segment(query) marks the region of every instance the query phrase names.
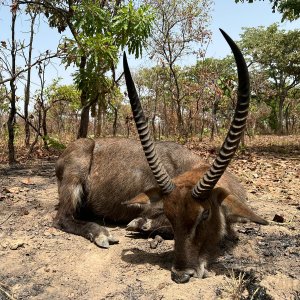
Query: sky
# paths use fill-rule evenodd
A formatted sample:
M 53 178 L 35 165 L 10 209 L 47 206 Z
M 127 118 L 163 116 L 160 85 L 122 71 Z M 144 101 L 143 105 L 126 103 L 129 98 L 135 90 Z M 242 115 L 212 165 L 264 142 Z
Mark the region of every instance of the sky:
M 281 23 L 281 14 L 277 13 L 272 13 L 271 5 L 268 0 L 262 1 L 256 1 L 253 3 L 237 3 L 233 0 L 215 0 L 214 10 L 212 16 L 211 29 L 213 33 L 212 43 L 208 49 L 208 55 L 221 58 L 231 53 L 218 29 L 221 28 L 229 34 L 233 40 L 239 40 L 240 35 L 243 31 L 242 28 L 247 27 L 269 26 L 274 23 L 279 23 L 281 28 L 281 29 L 290 30 L 299 28 L 300 21 L 289 22 L 289 21 Z
M 247 27 L 268 26 L 276 22 L 279 23 L 282 29 L 289 30 L 300 28 L 300 21 L 287 22 L 281 23 L 281 15 L 278 13 L 272 13 L 271 5 L 268 0 L 262 1 L 256 1 L 252 4 L 244 3 L 240 3 L 236 4 L 234 0 L 215 0 L 213 7 L 210 29 L 212 32 L 212 41 L 209 46 L 207 52 L 208 57 L 222 58 L 230 54 L 230 50 L 219 30 L 220 27 L 229 34 L 233 40 L 239 40 L 239 35 L 243 32 L 242 27 Z M 35 51 L 36 56 L 40 52 L 50 49 L 54 50 L 59 40 L 62 36 L 57 33 L 55 29 L 50 29 L 43 19 L 40 19 L 40 23 L 34 43 Z M 46 85 L 51 84 L 52 80 L 59 77 L 62 78 L 61 84 L 68 84 L 72 83 L 71 73 L 75 70 L 71 68 L 65 70 L 64 66 L 57 60 L 49 67 L 46 81 Z M 10 36 L 10 17 L 9 8 L 0 4 L 0 41 L 8 40 Z M 154 64 L 147 57 L 137 60 L 132 56 L 128 56 L 128 60 L 132 70 L 134 71 L 141 67 L 150 66 Z M 28 27 L 26 17 L 18 20 L 17 33 L 17 39 L 25 39 L 29 36 L 26 31 Z M 38 78 L 36 74 L 33 78 L 33 90 L 35 85 L 38 86 Z M 117 69 L 119 73 L 123 70 L 120 65 Z M 194 61 L 187 61 L 188 65 Z
M 212 13 L 212 18 L 210 24 L 210 29 L 212 32 L 212 41 L 207 50 L 207 57 L 223 58 L 228 55 L 231 54 L 230 49 L 219 30 L 220 27 L 222 29 L 235 41 L 239 40 L 240 35 L 243 31 L 242 28 L 247 27 L 269 26 L 274 23 L 279 23 L 281 29 L 290 30 L 300 28 L 300 21 L 288 22 L 281 23 L 281 14 L 277 13 L 272 13 L 272 7 L 268 0 L 262 1 L 256 1 L 252 4 L 246 3 L 237 3 L 233 0 L 215 0 L 214 2 Z M 129 55 L 129 64 L 139 68 L 152 63 L 148 62 L 134 62 L 134 57 Z

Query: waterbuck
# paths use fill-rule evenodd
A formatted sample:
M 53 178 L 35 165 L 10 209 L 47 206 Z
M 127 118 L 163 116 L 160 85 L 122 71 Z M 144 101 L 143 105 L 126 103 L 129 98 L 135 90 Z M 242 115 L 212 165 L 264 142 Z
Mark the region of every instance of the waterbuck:
M 242 54 L 237 46 L 227 34 L 220 30 L 231 48 L 237 64 L 239 81 L 237 102 L 233 119 L 229 131 L 217 157 L 211 167 L 201 166 L 196 167 L 172 179 L 160 161 L 156 153 L 154 144 L 151 140 L 147 123 L 129 69 L 125 53 L 123 62 L 126 84 L 134 118 L 142 146 L 150 168 L 151 169 L 159 187 L 150 193 L 152 197 L 161 199 L 163 203 L 163 210 L 173 229 L 175 245 L 174 254 L 175 258 L 172 269 L 172 278 L 176 283 L 188 282 L 191 276 L 203 277 L 208 259 L 215 254 L 218 244 L 226 232 L 226 222 L 232 221 L 232 216 L 246 216 L 257 223 L 266 224 L 264 220 L 252 213 L 244 203 L 240 201 L 221 179 L 238 146 L 246 124 L 250 98 L 248 69 Z M 128 202 L 133 204 L 144 203 L 149 196 L 145 195 L 139 195 Z
M 191 276 L 202 278 L 205 274 L 205 268 L 208 260 L 215 255 L 219 243 L 225 235 L 230 223 L 242 219 L 246 219 L 261 224 L 268 223 L 257 215 L 245 204 L 246 193 L 236 177 L 225 170 L 238 146 L 240 138 L 245 126 L 249 102 L 249 81 L 247 68 L 243 57 L 235 43 L 222 31 L 235 56 L 238 70 L 239 82 L 237 106 L 229 132 L 217 157 L 211 167 L 202 162 L 198 156 L 182 146 L 172 142 L 160 142 L 155 145 L 151 142 L 147 123 L 124 55 L 124 72 L 130 101 L 141 142 L 125 138 L 89 139 L 80 139 L 70 144 L 57 161 L 56 174 L 58 182 L 59 204 L 55 222 L 56 226 L 68 232 L 86 237 L 100 247 L 107 248 L 118 241 L 107 229 L 97 223 L 86 220 L 83 216 L 90 214 L 99 218 L 120 222 L 129 222 L 128 229 L 141 230 L 154 230 L 161 227 L 170 229 L 174 235 L 175 245 L 175 258 L 172 270 L 172 279 L 178 283 L 188 282 Z

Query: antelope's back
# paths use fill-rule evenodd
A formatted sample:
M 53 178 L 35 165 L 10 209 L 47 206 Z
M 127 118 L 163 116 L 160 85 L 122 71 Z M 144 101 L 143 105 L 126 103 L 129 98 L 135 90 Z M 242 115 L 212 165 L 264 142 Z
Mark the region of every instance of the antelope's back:
M 95 140 L 95 144 L 89 178 L 89 191 L 88 204 L 93 211 L 106 216 L 115 220 L 127 222 L 130 221 L 140 213 L 136 208 L 127 208 L 121 205 L 122 202 L 127 201 L 139 194 L 157 186 L 157 184 L 150 169 L 139 141 L 131 139 L 121 138 L 107 138 L 105 139 L 99 139 Z M 199 161 L 199 157 L 184 147 L 175 143 L 169 142 L 157 142 L 157 151 L 164 165 L 171 177 L 174 177 L 192 168 L 194 164 Z
M 56 172 L 59 188 L 62 183 L 65 185 L 76 182 L 81 184 L 85 192 L 83 202 L 86 208 L 96 215 L 103 216 L 109 219 L 124 222 L 130 221 L 141 213 L 140 209 L 127 207 L 120 203 L 127 201 L 139 194 L 157 186 L 157 184 L 146 160 L 140 141 L 126 138 L 102 138 L 93 140 L 89 139 L 79 139 L 69 145 L 57 161 L 56 166 Z M 156 142 L 156 150 L 165 168 L 172 178 L 192 169 L 193 167 L 206 164 L 199 156 L 181 145 L 173 142 Z M 234 175 L 226 172 L 219 181 L 231 189 L 236 196 L 244 199 L 246 194 L 243 188 L 238 182 Z

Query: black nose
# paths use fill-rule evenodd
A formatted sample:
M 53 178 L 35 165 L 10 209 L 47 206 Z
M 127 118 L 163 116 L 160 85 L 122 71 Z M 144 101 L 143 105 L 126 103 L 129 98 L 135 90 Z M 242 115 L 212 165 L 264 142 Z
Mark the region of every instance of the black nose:
M 187 273 L 179 272 L 178 273 L 172 270 L 171 273 L 171 278 L 174 282 L 179 283 L 187 283 L 191 277 L 192 276 Z

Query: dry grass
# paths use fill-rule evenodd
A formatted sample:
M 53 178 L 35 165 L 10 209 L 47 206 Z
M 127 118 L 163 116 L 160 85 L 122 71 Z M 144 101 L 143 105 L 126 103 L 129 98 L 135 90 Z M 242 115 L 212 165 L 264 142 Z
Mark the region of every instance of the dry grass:
M 225 283 L 223 289 L 223 299 L 239 300 L 243 298 L 245 292 L 247 292 L 246 290 L 247 280 L 245 277 L 245 273 L 239 273 L 237 276 L 233 270 L 230 270 L 229 275 L 229 276 L 225 278 Z
M 6 297 L 3 299 L 7 300 L 6 299 L 12 300 L 16 300 L 10 292 L 10 288 L 6 285 L 0 282 L 0 296 L 3 296 Z M 0 297 L 0 298 L 1 300 L 2 298 Z
M 262 135 L 260 136 L 256 136 L 252 138 L 246 137 L 245 140 L 245 147 L 241 146 L 238 152 L 238 156 L 247 152 L 251 152 L 260 153 L 265 152 L 269 153 L 271 152 L 278 155 L 284 155 L 289 154 L 289 156 L 300 154 L 300 135 L 281 136 L 271 135 Z M 187 142 L 186 146 L 207 158 L 212 156 L 213 158 L 222 144 L 224 137 L 220 136 L 214 139 L 214 141 L 210 141 L 206 136 L 201 142 L 198 138 L 192 138 Z M 50 150 L 46 150 L 43 145 L 43 141 L 40 140 L 36 145 L 33 152 L 30 157 L 35 159 L 42 158 L 46 158 L 50 156 L 57 156 L 63 151 L 60 149 L 55 149 L 55 147 L 51 147 Z M 15 139 L 15 149 L 17 161 L 24 162 L 28 159 L 28 150 L 24 144 L 24 135 L 19 133 Z M 7 163 L 7 137 L 0 135 L 0 164 Z M 75 138 L 71 135 L 64 134 L 58 138 L 58 141 L 66 146 Z

